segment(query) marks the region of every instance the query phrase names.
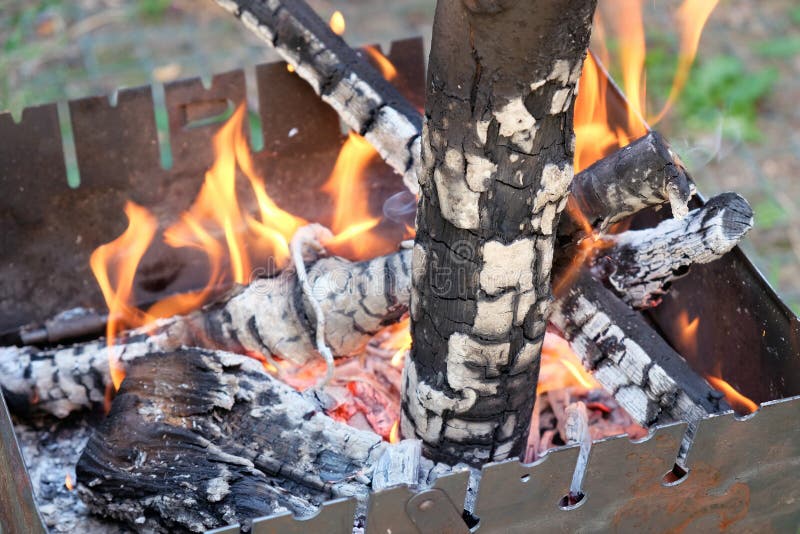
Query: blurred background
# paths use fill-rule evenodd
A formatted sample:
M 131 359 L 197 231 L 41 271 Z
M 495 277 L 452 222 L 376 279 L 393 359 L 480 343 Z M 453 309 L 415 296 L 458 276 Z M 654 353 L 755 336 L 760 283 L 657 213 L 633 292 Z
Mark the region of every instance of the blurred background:
M 735 189 L 749 199 L 756 213 L 756 226 L 742 246 L 794 311 L 800 314 L 800 5 L 796 0 L 721 0 L 709 18 L 684 92 L 657 129 L 666 135 L 688 166 L 706 196 Z M 193 0 L 0 0 L 0 110 L 9 111 L 18 118 L 25 106 L 112 92 L 118 88 L 212 74 L 276 59 L 276 55 L 213 2 Z M 345 39 L 352 45 L 376 43 L 386 45 L 393 39 L 422 35 L 428 45 L 436 0 L 308 0 L 325 19 L 340 10 L 346 19 Z M 643 2 L 647 52 L 645 58 L 648 100 L 663 103 L 670 91 L 677 61 L 678 39 L 674 18 L 679 2 L 672 0 Z M 611 36 L 606 42 L 612 58 L 621 45 Z M 611 61 L 607 68 L 618 78 L 620 68 Z M 602 0 L 607 12 L 620 8 Z

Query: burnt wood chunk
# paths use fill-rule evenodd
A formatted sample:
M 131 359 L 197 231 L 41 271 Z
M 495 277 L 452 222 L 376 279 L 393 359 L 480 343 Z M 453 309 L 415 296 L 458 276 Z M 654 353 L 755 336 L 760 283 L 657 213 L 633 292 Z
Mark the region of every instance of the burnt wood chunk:
M 425 122 L 410 311 L 413 346 L 405 367 L 401 427 L 403 437 L 421 439 L 429 457 L 450 463 L 462 461 L 473 465 L 518 456 L 524 452 L 536 389 L 540 348 L 545 331 L 555 230 L 573 177 L 573 100 L 589 38 L 595 0 L 476 2 L 441 0 L 437 3 L 429 65 Z
M 217 302 L 184 316 L 172 317 L 122 335 L 110 349 L 104 340 L 53 349 L 39 349 L 32 347 L 0 347 L 0 384 L 14 410 L 20 413 L 31 409 L 65 417 L 75 410 L 103 404 L 106 390 L 110 386 L 109 358 L 124 368 L 133 360 L 151 352 L 189 346 L 219 349 L 268 359 L 274 355 L 301 364 L 319 356 L 315 342 L 317 322 L 308 296 L 303 294 L 294 272 L 288 269 L 276 277 L 256 279 L 247 286 L 238 288 Z M 402 251 L 356 263 L 337 257 L 326 257 L 312 263 L 306 270 L 313 295 L 325 315 L 325 340 L 335 356 L 346 356 L 359 352 L 379 330 L 398 321 L 407 310 L 411 286 L 410 277 L 411 250 Z
M 696 421 L 704 416 L 729 409 L 722 395 L 692 370 L 684 359 L 669 346 L 638 312 L 634 311 L 584 269 L 579 274 L 571 288 L 555 302 L 550 320 L 564 335 L 583 362 L 584 366 L 615 398 L 638 424 L 644 426 L 673 421 Z
M 270 45 L 290 64 L 295 68 L 295 72 L 309 83 L 317 94 L 335 110 L 346 125 L 366 138 L 376 149 L 390 166 L 403 176 L 405 185 L 413 191 L 417 190 L 417 174 L 420 149 L 421 118 L 419 112 L 374 68 L 330 29 L 303 0 L 217 0 L 217 3 L 240 19 L 245 26 Z
M 76 468 L 78 491 L 92 512 L 125 522 L 138 531 L 172 532 L 186 530 L 198 532 L 238 522 L 246 524 L 253 518 L 289 510 L 299 516 L 310 516 L 325 501 L 335 497 L 367 497 L 371 469 L 388 447 L 377 434 L 356 429 L 325 416 L 314 401 L 265 373 L 257 361 L 238 355 L 194 349 L 179 350 L 142 356 L 129 366 L 128 373 L 105 421 L 90 438 Z
M 593 272 L 609 286 L 623 300 L 635 308 L 646 308 L 658 305 L 673 281 L 687 274 L 691 265 L 708 263 L 721 257 L 735 247 L 753 226 L 753 212 L 746 200 L 735 193 L 724 193 L 709 200 L 703 207 L 690 212 L 682 219 L 668 219 L 653 228 L 606 236 L 604 240 L 613 244 L 611 248 L 603 249 L 595 261 Z
M 611 225 L 647 207 L 670 203 L 674 218 L 682 218 L 688 211 L 688 202 L 695 191 L 695 187 L 683 164 L 661 135 L 656 132 L 649 133 L 612 154 L 598 161 L 577 175 L 570 188 L 570 208 L 562 219 L 558 231 L 559 235 L 569 236 L 588 227 L 604 232 Z

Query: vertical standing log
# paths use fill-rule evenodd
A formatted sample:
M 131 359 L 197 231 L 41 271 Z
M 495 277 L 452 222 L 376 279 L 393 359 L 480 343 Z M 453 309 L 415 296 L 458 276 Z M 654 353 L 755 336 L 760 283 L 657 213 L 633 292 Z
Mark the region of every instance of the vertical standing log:
M 402 433 L 406 438 L 420 437 L 429 456 L 447 462 L 463 461 L 476 465 L 517 455 L 524 451 L 538 376 L 540 348 L 546 325 L 554 235 L 573 175 L 573 100 L 589 38 L 596 0 L 439 0 L 435 18 L 428 78 L 416 244 L 414 248 L 411 309 L 413 348 L 406 365 L 403 398 Z

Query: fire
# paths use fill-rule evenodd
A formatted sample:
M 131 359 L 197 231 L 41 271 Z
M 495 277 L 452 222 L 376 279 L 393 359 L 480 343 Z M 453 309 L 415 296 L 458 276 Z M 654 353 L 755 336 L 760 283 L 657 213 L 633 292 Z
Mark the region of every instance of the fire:
M 65 482 L 65 487 L 70 491 L 74 490 L 74 484 L 71 477 L 70 473 L 66 473 Z
M 700 319 L 696 317 L 690 321 L 688 312 L 684 310 L 680 312 L 677 320 L 681 345 L 683 349 L 684 355 L 690 358 L 694 358 L 698 355 L 697 335 Z
M 713 388 L 724 394 L 726 400 L 737 414 L 747 414 L 755 412 L 759 407 L 756 403 L 736 390 L 732 385 L 722 378 L 723 374 L 721 361 L 716 361 L 714 373 L 705 375 L 706 379 Z M 697 361 L 699 354 L 697 338 L 697 334 L 700 323 L 700 318 L 696 317 L 690 321 L 688 312 L 684 310 L 678 315 L 677 322 L 679 334 L 679 341 L 684 355 L 691 360 Z
M 399 420 L 395 420 L 391 428 L 389 436 L 389 443 L 397 443 L 400 441 L 399 430 Z
M 334 212 L 331 229 L 335 235 L 334 239 L 325 244 L 339 252 L 341 251 L 337 245 L 347 244 L 347 249 L 357 257 L 363 257 L 388 248 L 381 238 L 367 233 L 380 222 L 380 218 L 372 215 L 369 210 L 369 190 L 361 185 L 366 176 L 365 170 L 378 154 L 366 139 L 351 131 L 341 150 L 331 174 L 322 191 L 331 196 L 334 201 Z
M 371 58 L 377 65 L 383 77 L 388 81 L 393 81 L 397 75 L 397 71 L 394 65 L 389 61 L 387 57 L 380 52 L 375 46 L 365 46 L 364 49 Z
M 586 371 L 580 359 L 572 350 L 568 342 L 555 333 L 548 331 L 545 335 L 541 353 L 541 364 L 537 389 L 537 395 L 541 395 L 551 390 L 573 387 L 581 387 L 587 389 L 597 389 L 602 387 L 590 373 Z
M 334 33 L 341 36 L 345 33 L 346 27 L 345 19 L 342 13 L 337 10 L 332 15 L 329 22 L 329 26 Z
M 290 261 L 289 240 L 306 221 L 281 209 L 267 192 L 264 180 L 256 170 L 245 133 L 246 107 L 240 106 L 213 139 L 215 160 L 206 173 L 203 185 L 191 207 L 163 232 L 163 242 L 174 248 L 189 247 L 203 252 L 209 267 L 208 280 L 202 290 L 166 297 L 145 311 L 134 306 L 134 281 L 139 263 L 158 232 L 158 221 L 148 210 L 130 202 L 124 209 L 130 224 L 119 238 L 96 249 L 89 261 L 110 312 L 106 334 L 110 350 L 121 330 L 145 326 L 160 318 L 187 313 L 203 305 L 219 289 L 232 282 L 246 285 L 265 258 L 271 258 L 276 269 L 283 269 Z M 322 190 L 334 199 L 333 229 L 335 236 L 328 245 L 336 252 L 358 259 L 370 257 L 392 248 L 391 244 L 370 232 L 381 220 L 369 213 L 369 194 L 364 181 L 366 168 L 377 154 L 363 137 L 351 133 L 343 147 L 328 181 Z M 113 351 L 109 350 L 110 365 L 114 388 L 118 390 L 125 373 L 117 363 Z M 254 355 L 266 366 L 270 365 L 262 355 Z
M 604 0 L 603 9 L 598 10 L 594 26 L 595 42 L 593 48 L 596 54 L 590 54 L 585 61 L 575 108 L 575 131 L 576 135 L 575 170 L 580 171 L 602 157 L 646 133 L 646 124 L 654 125 L 663 119 L 684 88 L 696 55 L 702 30 L 719 0 L 684 0 L 676 13 L 676 21 L 680 37 L 678 63 L 669 96 L 659 112 L 653 115 L 647 113 L 647 92 L 645 67 L 646 45 L 642 13 L 645 0 Z M 609 85 L 604 76 L 601 63 L 607 67 L 617 63 L 622 76 L 622 87 L 627 99 L 627 119 L 624 124 L 614 124 L 609 120 L 607 108 Z M 605 44 L 607 37 L 606 28 L 611 29 L 609 37 L 616 41 L 618 53 L 612 58 Z
M 125 207 L 125 213 L 129 222 L 127 228 L 122 235 L 115 240 L 96 249 L 90 257 L 90 266 L 99 284 L 109 311 L 106 329 L 107 342 L 110 349 L 114 344 L 116 336 L 122 329 L 142 326 L 151 320 L 148 315 L 131 305 L 134 278 L 140 261 L 154 237 L 157 227 L 157 221 L 146 209 L 132 202 L 128 202 Z M 114 386 L 117 390 L 124 377 L 124 372 L 109 349 L 109 368 Z
M 741 414 L 749 414 L 758 410 L 758 404 L 740 393 L 731 385 L 722 378 L 710 375 L 707 375 L 706 378 L 713 387 L 724 394 L 726 399 L 736 413 Z

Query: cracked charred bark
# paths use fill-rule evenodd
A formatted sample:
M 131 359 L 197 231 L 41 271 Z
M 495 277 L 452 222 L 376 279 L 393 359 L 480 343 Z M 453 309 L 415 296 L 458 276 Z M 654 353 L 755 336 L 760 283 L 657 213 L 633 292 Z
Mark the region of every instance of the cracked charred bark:
M 404 372 L 402 432 L 405 437 L 419 437 L 430 457 L 452 463 L 463 461 L 476 465 L 517 455 L 524 451 L 535 394 L 541 344 L 546 327 L 555 229 L 573 176 L 574 136 L 572 126 L 573 100 L 589 38 L 595 1 L 491 1 L 441 0 L 437 3 L 429 68 L 416 243 L 413 252 L 411 314 L 414 344 Z

